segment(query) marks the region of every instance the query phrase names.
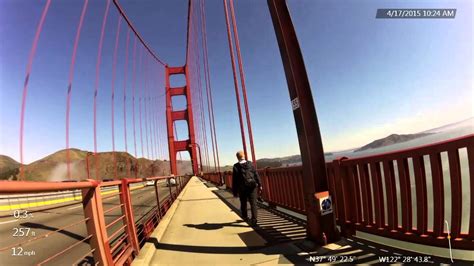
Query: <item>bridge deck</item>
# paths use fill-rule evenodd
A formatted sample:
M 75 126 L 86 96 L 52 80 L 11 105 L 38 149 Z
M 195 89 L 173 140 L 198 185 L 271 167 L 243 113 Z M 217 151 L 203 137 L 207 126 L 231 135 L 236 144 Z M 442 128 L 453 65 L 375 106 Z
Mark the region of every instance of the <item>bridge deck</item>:
M 423 257 L 427 255 L 410 252 L 385 246 L 357 238 L 343 239 L 339 242 L 322 247 L 316 247 L 304 239 L 305 235 L 305 221 L 281 212 L 267 208 L 262 205 L 259 211 L 259 221 L 257 226 L 253 228 L 241 220 L 238 214 L 238 199 L 233 198 L 229 192 L 206 183 L 197 178 L 193 177 L 155 231 L 141 250 L 139 256 L 134 260 L 133 265 L 177 264 L 181 265 L 194 264 L 249 264 L 308 263 L 309 256 L 313 256 L 314 262 L 328 262 L 332 259 L 340 260 L 353 260 L 358 263 L 378 263 L 379 259 L 392 255 L 392 259 L 400 257 L 402 263 L 404 258 L 411 257 Z M 448 259 L 429 256 L 429 261 L 449 263 Z

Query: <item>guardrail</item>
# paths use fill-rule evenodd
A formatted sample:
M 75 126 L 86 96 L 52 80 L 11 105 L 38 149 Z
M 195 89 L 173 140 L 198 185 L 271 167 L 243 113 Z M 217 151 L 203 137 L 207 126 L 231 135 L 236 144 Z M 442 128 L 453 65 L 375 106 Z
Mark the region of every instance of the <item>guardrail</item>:
M 211 172 L 207 173 L 204 173 L 204 174 L 203 178 L 213 183 L 218 185 L 222 185 L 223 183 L 222 179 L 221 178 L 221 173 L 215 172 Z
M 82 196 L 82 207 L 85 218 L 63 225 L 58 228 L 49 226 L 45 224 L 39 227 L 47 228 L 48 232 L 36 235 L 31 233 L 31 228 L 21 227 L 20 230 L 22 238 L 13 238 L 19 241 L 0 247 L 0 253 L 15 256 L 29 252 L 28 245 L 41 241 L 44 246 L 56 244 L 47 242 L 55 235 L 64 234 L 71 236 L 79 240 L 68 246 L 60 245 L 63 249 L 51 251 L 47 256 L 35 256 L 36 260 L 32 263 L 39 265 L 50 264 L 56 264 L 58 258 L 64 258 L 70 252 L 80 246 L 84 254 L 69 259 L 68 263 L 77 264 L 83 262 L 104 265 L 118 265 L 129 264 L 138 253 L 140 248 L 152 232 L 190 178 L 186 176 L 173 177 L 176 181 L 176 185 L 167 185 L 169 189 L 159 185 L 169 184 L 170 175 L 165 177 L 154 177 L 139 179 L 126 179 L 104 182 L 89 179 L 85 181 L 65 183 L 59 182 L 0 181 L 0 194 L 8 194 L 33 193 L 79 191 Z M 21 209 L 13 212 L 16 219 L 27 221 L 32 211 Z M 138 202 L 141 196 L 154 192 L 154 196 L 148 195 L 148 202 Z M 134 186 L 134 197 L 131 192 L 131 185 L 140 183 L 144 186 Z M 81 234 L 73 232 L 80 231 L 79 227 L 85 227 L 85 232 Z M 154 187 L 153 191 L 145 191 L 150 185 Z M 103 193 L 104 189 L 115 193 Z M 160 195 L 166 191 L 166 196 Z M 83 249 L 88 244 L 89 248 Z
M 453 248 L 474 250 L 474 134 L 437 143 L 388 153 L 357 158 L 340 158 L 326 164 L 329 189 L 333 199 L 336 221 L 344 234 L 349 235 L 358 230 L 386 237 L 433 246 L 447 247 L 448 235 L 447 220 L 449 227 L 451 242 Z M 302 166 L 295 167 L 267 168 L 258 170 L 263 186 L 262 198 L 272 206 L 279 206 L 302 214 L 306 213 L 304 201 Z M 226 187 L 231 187 L 231 173 L 223 172 Z M 469 215 L 463 212 L 463 206 L 469 206 Z

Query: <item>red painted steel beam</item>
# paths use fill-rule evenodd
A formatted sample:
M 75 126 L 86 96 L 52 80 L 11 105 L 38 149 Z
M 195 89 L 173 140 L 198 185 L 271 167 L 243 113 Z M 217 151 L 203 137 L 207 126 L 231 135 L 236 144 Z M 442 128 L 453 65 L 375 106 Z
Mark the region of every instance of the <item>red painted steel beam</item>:
M 90 218 L 86 223 L 87 233 L 92 236 L 89 243 L 94 252 L 93 251 L 94 260 L 102 265 L 112 265 L 113 261 L 110 248 L 110 244 L 108 240 L 101 196 L 101 190 L 99 186 L 95 186 L 88 189 L 83 189 L 82 193 L 84 214 L 85 218 Z
M 18 193 L 25 193 L 48 192 L 79 189 L 90 188 L 99 184 L 94 180 L 87 180 L 89 181 L 73 182 L 48 182 L 26 181 L 0 181 L 0 189 L 1 193 L 9 194 Z
M 173 121 L 183 120 L 187 120 L 188 118 L 188 112 L 186 110 L 182 110 L 180 111 L 172 111 L 171 116 Z
M 140 247 L 138 241 L 137 235 L 132 204 L 129 184 L 137 180 L 131 179 L 122 179 L 122 183 L 120 186 L 120 200 L 121 204 L 123 204 L 122 208 L 122 212 L 125 216 L 127 224 L 126 223 L 127 229 L 126 227 L 127 237 L 137 255 L 140 250 Z
M 175 87 L 177 88 L 172 88 L 168 89 L 170 90 L 170 95 L 173 96 L 185 95 L 186 91 L 186 87 Z
M 278 42 L 286 76 L 296 125 L 303 166 L 303 180 L 305 196 L 305 202 L 307 214 L 307 234 L 309 238 L 321 244 L 338 240 L 339 236 L 335 223 L 334 214 L 332 213 L 322 216 L 319 211 L 319 207 L 314 199 L 315 193 L 328 191 L 327 176 L 323 148 L 316 111 L 309 82 L 302 55 L 287 5 L 285 0 L 267 0 Z

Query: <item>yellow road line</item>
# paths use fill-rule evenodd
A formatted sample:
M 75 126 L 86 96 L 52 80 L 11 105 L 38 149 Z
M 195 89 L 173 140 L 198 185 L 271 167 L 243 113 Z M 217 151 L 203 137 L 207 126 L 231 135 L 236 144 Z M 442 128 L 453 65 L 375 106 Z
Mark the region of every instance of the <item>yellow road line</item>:
M 28 202 L 16 204 L 8 205 L 0 205 L 0 211 L 19 210 L 17 209 L 30 208 L 44 206 L 73 201 L 81 201 L 83 196 L 79 195 L 78 196 L 68 197 L 67 198 L 55 199 L 48 200 L 36 202 Z M 114 189 L 109 191 L 101 192 L 101 195 L 107 195 L 115 193 L 118 193 L 118 189 Z M 130 190 L 134 190 L 145 187 L 144 185 L 138 185 L 140 186 L 131 187 Z

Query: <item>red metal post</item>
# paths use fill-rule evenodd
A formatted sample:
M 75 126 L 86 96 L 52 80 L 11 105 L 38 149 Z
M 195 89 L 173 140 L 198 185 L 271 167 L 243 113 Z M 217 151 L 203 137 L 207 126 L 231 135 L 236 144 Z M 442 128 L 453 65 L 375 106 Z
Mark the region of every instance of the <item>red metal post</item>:
M 107 239 L 106 225 L 104 220 L 101 193 L 99 182 L 92 180 L 88 180 L 94 184 L 94 187 L 86 189 L 82 189 L 83 206 L 85 218 L 89 218 L 86 224 L 88 234 L 92 236 L 90 240 L 91 248 L 95 250 L 93 253 L 94 260 L 102 265 L 113 265 L 113 261 L 109 243 Z
M 349 200 L 348 196 L 347 187 L 348 186 L 347 177 L 345 169 L 341 166 L 341 162 L 347 157 L 343 157 L 337 159 L 332 162 L 331 167 L 333 168 L 334 176 L 334 190 L 335 188 L 337 198 L 335 200 L 337 203 L 337 211 L 339 223 L 341 227 L 341 233 L 346 236 L 354 235 L 354 229 L 350 226 L 352 224 L 348 220 L 352 216 L 349 214 L 352 203 Z
M 471 139 L 468 144 L 467 147 L 469 175 L 471 177 L 470 188 L 471 193 L 470 194 L 470 203 L 471 201 L 470 210 L 469 225 L 468 234 L 467 238 L 474 242 L 474 192 L 473 194 L 474 188 L 474 181 L 472 181 L 474 176 L 474 139 Z
M 383 160 L 383 167 L 386 189 L 387 208 L 388 218 L 388 226 L 391 232 L 396 232 L 398 221 L 397 199 L 396 186 L 394 174 L 394 169 L 392 161 L 388 162 L 387 160 Z
M 158 182 L 158 180 L 155 180 L 154 184 L 155 194 L 157 202 L 157 207 L 158 207 L 157 211 L 160 221 L 162 217 L 161 211 L 159 195 Z
M 126 230 L 130 242 L 137 255 L 140 250 L 134 218 L 132 206 L 131 199 L 130 189 L 128 179 L 124 178 L 120 187 L 120 201 L 122 205 L 122 210 L 126 218 L 127 224 Z
M 287 5 L 285 0 L 268 0 L 268 4 L 277 37 L 287 80 L 298 136 L 303 166 L 303 180 L 305 196 L 305 202 L 307 214 L 307 234 L 309 238 L 321 244 L 338 240 L 339 236 L 336 227 L 333 212 L 322 216 L 319 211 L 319 207 L 315 199 L 315 194 L 328 191 L 326 168 L 321 137 L 319 126 L 311 90 L 302 55 Z
M 448 158 L 450 175 L 451 195 L 451 218 L 450 227 L 451 237 L 455 240 L 460 237 L 461 229 L 462 215 L 463 217 L 462 208 L 463 200 L 461 173 L 459 151 L 456 147 L 448 150 Z M 472 176 L 470 181 L 473 182 Z M 418 200 L 418 194 L 417 196 L 417 202 Z
M 418 234 L 422 237 L 427 237 L 427 222 L 428 224 L 427 199 L 426 176 L 424 164 L 423 157 L 419 156 L 414 156 L 412 159 L 415 177 L 416 199 L 417 211 L 416 216 L 417 214 L 417 223 L 416 225 Z
M 443 235 L 445 226 L 444 217 L 444 185 L 442 171 L 443 173 L 442 163 L 440 153 L 431 153 L 430 156 L 430 162 L 432 179 L 433 187 L 433 195 L 437 195 L 433 197 L 433 205 L 435 206 L 433 209 L 433 231 L 434 235 L 439 236 Z
M 412 234 L 412 208 L 411 191 L 411 187 L 408 166 L 407 158 L 397 159 L 397 168 L 399 176 L 400 189 L 401 199 L 402 221 L 402 228 L 405 234 Z

